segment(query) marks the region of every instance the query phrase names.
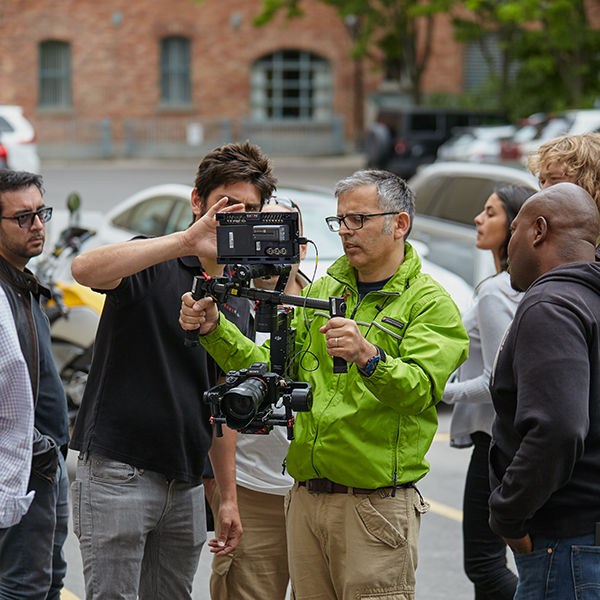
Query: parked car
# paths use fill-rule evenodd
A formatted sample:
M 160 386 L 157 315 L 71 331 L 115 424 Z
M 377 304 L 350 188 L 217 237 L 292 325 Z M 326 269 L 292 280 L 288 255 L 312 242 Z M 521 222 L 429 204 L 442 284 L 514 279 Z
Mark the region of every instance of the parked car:
M 504 113 L 494 112 L 472 111 L 457 109 L 427 108 L 421 107 L 405 107 L 396 109 L 388 108 L 380 110 L 374 123 L 368 128 L 365 138 L 365 150 L 368 167 L 386 169 L 396 173 L 405 178 L 414 174 L 419 166 L 435 161 L 438 147 L 452 137 L 454 128 L 475 126 L 509 124 Z
M 500 165 L 482 165 L 470 162 L 438 162 L 421 169 L 408 183 L 416 197 L 416 214 L 411 237 L 424 243 L 427 249 L 427 259 L 458 275 L 474 288 L 486 276 L 495 273 L 491 252 L 479 250 L 475 247 L 476 231 L 473 219 L 482 209 L 485 201 L 496 188 L 511 184 L 528 186 L 538 190 L 539 186 L 537 179 L 524 170 Z
M 40 163 L 37 150 L 35 133 L 32 125 L 24 116 L 21 106 L 0 105 L 0 167 L 9 168 L 15 170 L 21 170 L 38 173 L 40 168 Z
M 515 132 L 516 128 L 512 125 L 491 125 L 459 129 L 457 133 L 439 147 L 437 153 L 437 159 L 444 161 L 471 161 L 497 163 L 500 158 L 500 143 L 503 138 L 510 138 Z
M 185 229 L 192 222 L 192 214 L 190 206 L 191 187 L 179 184 L 164 184 L 144 189 L 118 204 L 108 213 L 96 229 L 97 233 L 89 242 L 95 245 L 125 241 L 138 234 L 153 236 L 162 235 Z M 330 232 L 324 218 L 336 214 L 336 202 L 331 194 L 323 190 L 280 187 L 277 192 L 277 196 L 290 198 L 299 205 L 302 211 L 305 235 L 312 240 L 318 249 L 318 262 L 313 245 L 309 244 L 306 258 L 301 267 L 303 272 L 312 279 L 322 276 L 333 261 L 342 255 L 343 251 L 339 236 Z M 473 288 L 456 274 L 426 259 L 428 248 L 421 242 L 415 241 L 416 248 L 422 258 L 423 270 L 429 274 L 448 290 L 462 312 L 470 305 Z

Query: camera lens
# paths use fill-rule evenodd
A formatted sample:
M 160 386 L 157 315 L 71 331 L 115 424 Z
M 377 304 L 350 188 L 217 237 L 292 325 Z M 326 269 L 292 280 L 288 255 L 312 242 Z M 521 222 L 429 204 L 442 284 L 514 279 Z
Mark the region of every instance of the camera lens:
M 253 419 L 256 415 L 265 398 L 267 387 L 263 381 L 254 377 L 247 379 L 237 386 L 231 389 L 224 394 L 221 402 L 221 407 L 222 411 L 225 416 L 227 425 L 233 429 L 242 429 L 250 424 Z

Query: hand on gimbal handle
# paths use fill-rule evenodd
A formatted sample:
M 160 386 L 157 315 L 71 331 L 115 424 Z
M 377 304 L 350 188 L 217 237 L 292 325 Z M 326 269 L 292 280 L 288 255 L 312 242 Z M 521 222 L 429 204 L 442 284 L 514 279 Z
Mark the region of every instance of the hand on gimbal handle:
M 345 317 L 346 313 L 346 303 L 343 297 L 329 297 L 330 305 L 330 311 L 331 317 Z M 347 362 L 341 357 L 333 356 L 333 373 L 347 373 Z
M 193 347 L 199 345 L 198 337 L 199 333 L 199 328 L 194 330 L 185 330 L 185 336 L 184 343 L 185 347 Z M 191 293 L 193 299 L 198 300 L 202 297 L 198 277 L 194 277 Z

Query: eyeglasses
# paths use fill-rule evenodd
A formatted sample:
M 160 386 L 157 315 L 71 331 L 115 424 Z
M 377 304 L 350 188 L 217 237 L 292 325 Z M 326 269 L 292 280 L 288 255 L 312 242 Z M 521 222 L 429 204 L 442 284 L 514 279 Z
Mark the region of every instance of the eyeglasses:
M 16 220 L 20 228 L 31 228 L 36 216 L 39 218 L 42 223 L 46 223 L 51 219 L 53 207 L 44 207 L 34 211 L 25 212 L 18 215 L 0 217 L 1 219 Z
M 364 214 L 349 214 L 342 217 L 332 216 L 325 219 L 331 232 L 338 232 L 343 222 L 348 230 L 360 230 L 364 225 L 365 219 L 380 216 L 392 215 L 399 214 L 396 212 L 382 212 L 384 213 Z

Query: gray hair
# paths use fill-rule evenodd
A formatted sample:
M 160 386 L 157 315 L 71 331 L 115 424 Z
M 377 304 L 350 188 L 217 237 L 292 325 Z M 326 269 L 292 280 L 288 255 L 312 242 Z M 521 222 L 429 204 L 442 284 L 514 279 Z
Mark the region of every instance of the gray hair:
M 335 197 L 338 198 L 343 193 L 349 192 L 361 187 L 369 185 L 375 185 L 377 189 L 377 198 L 381 212 L 393 212 L 397 213 L 404 212 L 409 215 L 410 225 L 405 238 L 409 235 L 413 222 L 415 211 L 414 194 L 403 179 L 391 172 L 380 170 L 360 170 L 340 180 L 337 184 L 335 190 Z M 394 215 L 386 216 L 383 233 L 391 233 L 391 222 Z

